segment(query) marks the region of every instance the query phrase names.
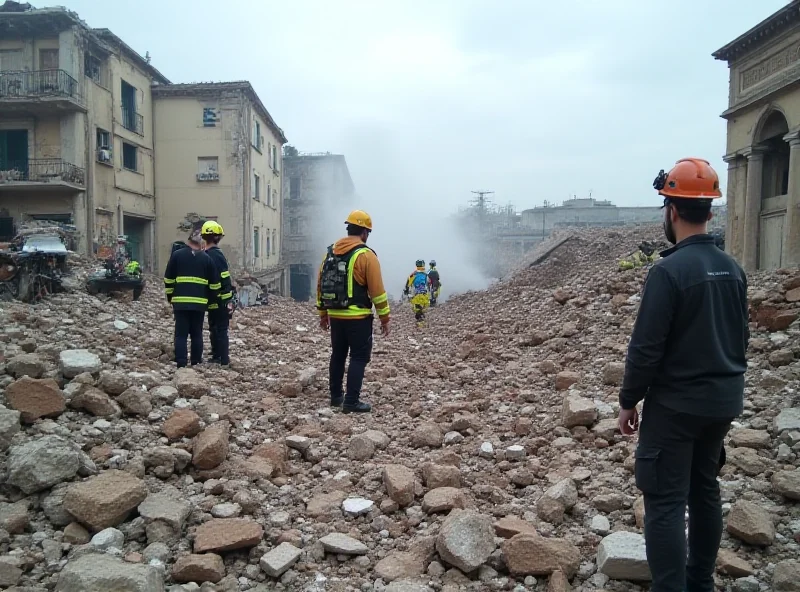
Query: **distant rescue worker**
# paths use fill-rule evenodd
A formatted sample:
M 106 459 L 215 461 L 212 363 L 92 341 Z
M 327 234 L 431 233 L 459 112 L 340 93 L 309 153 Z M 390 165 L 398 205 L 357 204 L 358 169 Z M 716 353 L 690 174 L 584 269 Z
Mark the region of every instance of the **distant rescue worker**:
M 669 173 L 659 172 L 653 186 L 664 199 L 664 233 L 673 247 L 663 251 L 648 273 L 629 346 L 624 378 L 619 397 L 620 408 L 619 425 L 622 434 L 632 435 L 640 426 L 636 404 L 644 400 L 639 441 L 635 455 L 635 481 L 644 495 L 646 551 L 652 578 L 651 592 L 711 592 L 715 589 L 714 572 L 723 526 L 720 492 L 717 477 L 724 460 L 723 441 L 733 420 L 743 412 L 744 375 L 747 368 L 746 353 L 749 341 L 746 275 L 734 259 L 718 248 L 707 229 L 713 199 L 722 197 L 717 174 L 705 159 L 687 158 L 679 160 Z M 687 503 L 689 508 L 688 553 L 684 519 Z
M 175 357 L 178 368 L 185 367 L 189 361 L 194 365 L 202 363 L 203 343 L 203 323 L 206 310 L 210 304 L 219 302 L 219 295 L 221 287 L 220 275 L 210 256 L 202 250 L 200 234 L 192 233 L 187 242 L 188 248 L 175 250 L 170 257 L 164 275 L 165 292 L 168 300 L 173 307 L 175 323 Z M 187 339 L 191 335 L 191 358 L 187 353 Z
M 226 366 L 230 364 L 229 351 L 229 322 L 233 311 L 231 275 L 225 255 L 218 246 L 224 234 L 223 228 L 216 221 L 206 221 L 202 226 L 201 235 L 206 244 L 206 252 L 211 258 L 220 274 L 221 286 L 219 301 L 210 303 L 208 307 L 208 317 L 211 347 L 211 356 L 210 363 L 219 364 Z
M 411 273 L 407 280 L 403 294 L 409 298 L 418 326 L 423 326 L 425 318 L 425 312 L 430 303 L 430 298 L 429 294 L 430 286 L 430 281 L 428 275 L 425 270 L 425 264 L 424 260 L 420 259 L 415 262 L 415 271 Z
M 376 254 L 366 243 L 373 228 L 372 220 L 366 212 L 356 209 L 346 218 L 347 236 L 329 247 L 318 274 L 317 295 L 317 306 L 320 316 L 320 326 L 324 331 L 330 329 L 332 350 L 329 371 L 331 406 L 342 407 L 344 413 L 362 413 L 371 411 L 371 405 L 360 400 L 365 369 L 371 358 L 373 339 L 373 304 L 380 319 L 381 332 L 384 337 L 389 335 L 390 310 L 388 296 L 384 287 L 380 264 Z M 342 391 L 348 351 L 350 355 L 346 391 Z
M 428 272 L 430 291 L 430 306 L 432 307 L 436 305 L 440 293 L 441 287 L 440 277 L 438 269 L 436 267 L 436 260 L 431 260 L 429 264 L 430 268 Z

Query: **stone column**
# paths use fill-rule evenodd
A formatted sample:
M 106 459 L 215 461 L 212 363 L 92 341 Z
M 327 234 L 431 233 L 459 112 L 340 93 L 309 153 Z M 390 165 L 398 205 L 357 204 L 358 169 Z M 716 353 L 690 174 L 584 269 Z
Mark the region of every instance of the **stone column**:
M 728 165 L 728 169 L 726 189 L 727 214 L 726 233 L 726 251 L 741 262 L 741 255 L 742 247 L 740 239 L 741 235 L 740 227 L 740 223 L 744 218 L 744 213 L 740 210 L 737 198 L 740 193 L 745 189 L 737 184 L 738 169 L 740 165 L 738 154 L 725 155 L 723 159 Z
M 745 203 L 742 263 L 746 272 L 756 271 L 758 267 L 760 218 L 763 178 L 763 165 L 766 148 L 759 146 L 752 146 L 745 154 L 748 160 L 746 199 Z
M 796 131 L 783 137 L 790 145 L 790 156 L 788 182 L 787 209 L 784 224 L 784 232 L 782 261 L 784 267 L 800 266 L 800 132 Z

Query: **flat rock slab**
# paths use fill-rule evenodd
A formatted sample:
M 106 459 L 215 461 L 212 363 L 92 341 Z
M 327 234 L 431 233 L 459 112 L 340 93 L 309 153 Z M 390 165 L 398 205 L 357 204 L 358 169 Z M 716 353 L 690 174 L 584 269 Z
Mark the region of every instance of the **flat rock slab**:
M 338 553 L 348 555 L 365 555 L 368 551 L 368 547 L 356 539 L 340 533 L 331 533 L 320 539 L 319 541 L 323 546 L 326 552 L 333 553 Z
M 563 572 L 568 578 L 573 577 L 579 568 L 581 556 L 580 551 L 575 545 L 564 539 L 546 538 L 539 535 L 519 534 L 505 541 L 502 546 L 503 556 L 510 572 L 515 575 L 549 575 L 557 571 Z
M 367 513 L 374 507 L 374 502 L 364 498 L 348 498 L 343 502 L 342 507 L 345 514 L 352 516 L 359 516 Z
M 771 545 L 775 538 L 775 527 L 769 512 L 759 505 L 752 502 L 742 500 L 735 503 L 728 514 L 727 525 L 728 532 L 735 537 L 751 545 L 764 546 Z
M 165 592 L 163 579 L 158 569 L 150 566 L 127 563 L 105 554 L 88 554 L 67 563 L 59 575 L 55 590 L 57 592 L 136 592 Z
M 12 447 L 9 451 L 7 465 L 8 473 L 7 482 L 21 490 L 28 495 L 51 487 L 72 478 L 77 474 L 81 464 L 79 451 L 72 443 L 58 436 L 48 435 L 22 445 Z
M 85 349 L 78 349 L 76 350 L 67 350 L 60 352 L 59 359 L 59 367 L 63 376 L 69 379 L 74 378 L 80 374 L 84 373 L 88 373 L 92 374 L 100 372 L 102 368 L 102 362 L 98 356 Z
M 140 516 L 149 522 L 158 520 L 167 523 L 177 532 L 181 532 L 182 529 L 191 509 L 191 505 L 187 502 L 183 500 L 176 499 L 164 494 L 149 494 L 143 502 L 139 505 L 138 510 Z
M 497 536 L 504 538 L 511 538 L 518 534 L 529 534 L 536 535 L 537 532 L 533 524 L 524 520 L 511 516 L 506 516 L 495 522 L 494 527 Z
M 773 475 L 772 480 L 773 489 L 778 493 L 788 499 L 800 501 L 800 469 L 796 469 L 792 471 L 783 471 L 777 472 Z
M 461 490 L 453 487 L 441 487 L 430 491 L 424 496 L 422 506 L 423 510 L 427 513 L 433 513 L 449 511 L 455 508 L 462 509 L 466 507 L 467 503 L 466 497 Z
M 174 383 L 180 397 L 197 399 L 210 394 L 210 385 L 198 374 L 193 369 L 187 368 L 179 368 L 175 374 Z
M 766 449 L 771 447 L 771 437 L 768 431 L 762 430 L 757 430 L 745 428 L 738 428 L 731 431 L 731 442 L 737 447 L 742 447 L 758 449 Z
M 22 420 L 27 423 L 31 423 L 42 417 L 56 417 L 63 413 L 66 407 L 66 400 L 56 381 L 52 379 L 35 379 L 25 376 L 6 387 L 6 397 L 10 407 L 20 412 Z
M 494 538 L 494 531 L 490 517 L 471 510 L 459 510 L 451 513 L 445 521 L 440 530 L 436 540 L 436 549 L 444 561 L 466 573 L 472 572 L 480 567 L 496 549 Z
M 636 533 L 626 532 L 614 532 L 602 540 L 598 548 L 597 559 L 598 570 L 612 579 L 636 581 L 650 581 L 652 577 L 647 561 L 644 537 Z
M 205 582 L 218 583 L 225 575 L 225 566 L 222 557 L 216 554 L 210 553 L 205 554 L 192 554 L 179 557 L 172 569 L 172 578 L 177 582 L 182 583 L 195 582 L 201 584 Z
M 248 519 L 236 518 L 228 519 L 213 519 L 199 526 L 195 532 L 194 551 L 200 553 L 211 551 L 224 551 L 252 547 L 260 543 L 263 537 L 263 528 L 257 523 Z
M 773 427 L 776 434 L 779 434 L 785 431 L 789 431 L 800 430 L 800 408 L 788 408 L 782 410 L 775 418 L 773 422 Z
M 86 481 L 70 485 L 64 498 L 64 508 L 80 522 L 95 530 L 99 530 L 120 524 L 127 518 L 130 512 L 136 508 L 144 501 L 148 494 L 147 488 L 143 480 L 137 478 L 128 472 L 112 469 Z
M 290 543 L 284 542 L 279 545 L 264 555 L 260 561 L 260 565 L 264 572 L 271 577 L 275 578 L 279 577 L 294 565 L 302 555 L 302 551 Z

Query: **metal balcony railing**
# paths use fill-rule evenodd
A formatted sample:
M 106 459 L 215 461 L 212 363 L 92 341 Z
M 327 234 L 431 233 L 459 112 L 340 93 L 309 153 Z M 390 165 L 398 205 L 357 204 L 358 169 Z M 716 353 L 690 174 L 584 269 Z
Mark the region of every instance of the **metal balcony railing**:
M 79 102 L 81 101 L 80 90 L 78 82 L 63 70 L 39 70 L 35 71 L 0 71 L 0 100 L 7 98 L 49 98 L 56 97 L 71 98 Z
M 85 170 L 61 159 L 55 158 L 33 159 L 23 161 L 0 161 L 0 184 L 6 184 L 18 182 L 27 182 L 50 183 L 59 181 L 81 186 L 85 186 Z
M 131 109 L 121 106 L 122 124 L 124 128 L 137 134 L 138 135 L 143 136 L 143 116 Z

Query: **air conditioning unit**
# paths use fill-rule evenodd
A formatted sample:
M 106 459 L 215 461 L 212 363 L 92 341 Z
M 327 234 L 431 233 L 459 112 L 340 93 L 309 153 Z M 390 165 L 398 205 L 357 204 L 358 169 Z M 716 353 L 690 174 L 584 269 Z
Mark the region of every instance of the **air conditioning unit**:
M 97 150 L 97 161 L 105 163 L 111 163 L 113 160 L 112 150 L 102 148 Z
M 219 173 L 215 171 L 208 171 L 202 172 L 197 174 L 197 181 L 214 181 L 219 180 Z

